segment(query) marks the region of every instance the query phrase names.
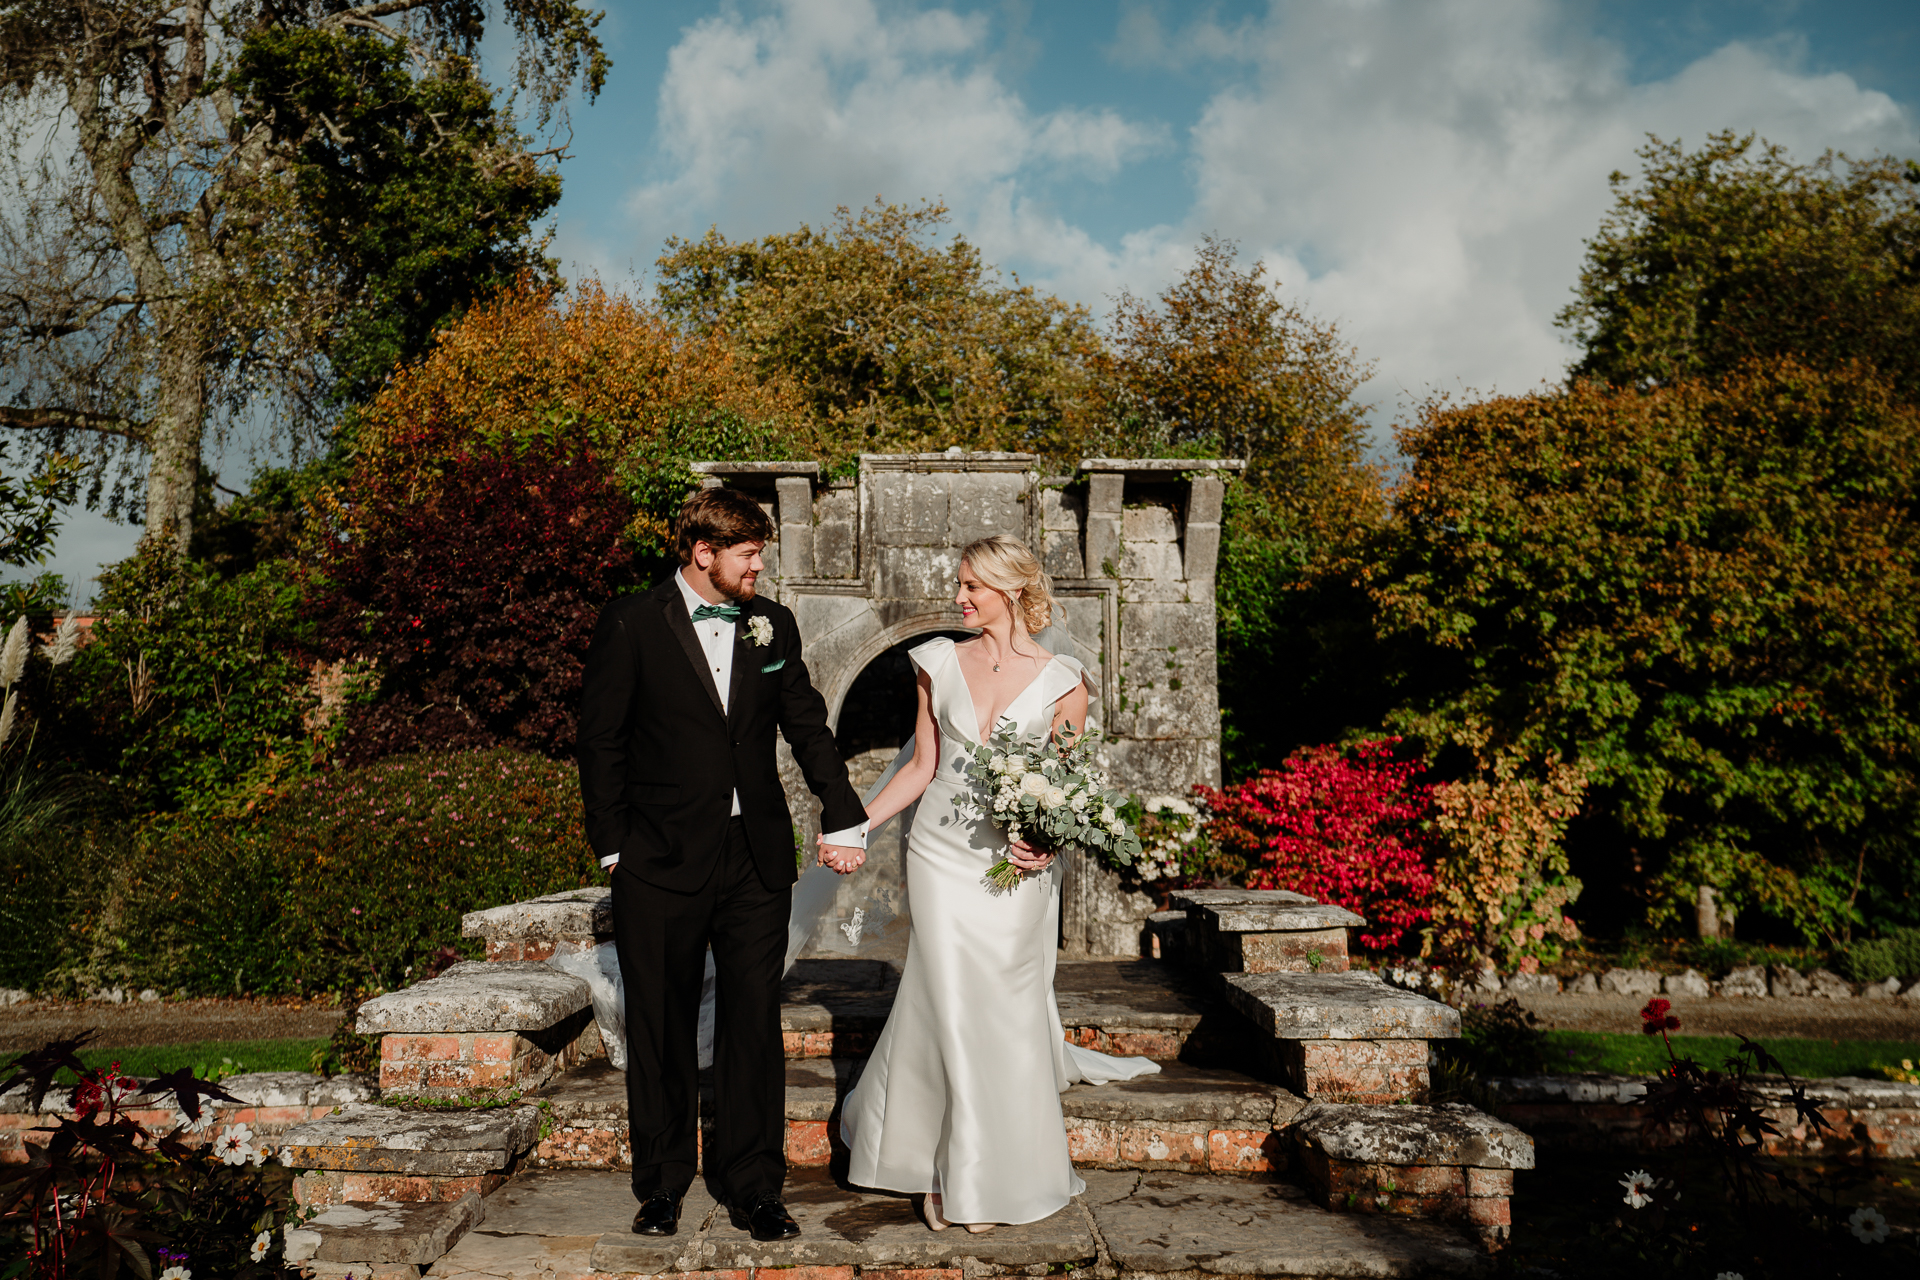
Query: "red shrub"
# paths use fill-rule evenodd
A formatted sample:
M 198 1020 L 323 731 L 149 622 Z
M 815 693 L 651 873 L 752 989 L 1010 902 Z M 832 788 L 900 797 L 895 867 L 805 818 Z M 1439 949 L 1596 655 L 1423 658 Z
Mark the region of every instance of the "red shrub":
M 1279 770 L 1267 770 L 1224 790 L 1201 789 L 1213 814 L 1209 832 L 1220 847 L 1245 857 L 1251 866 L 1248 887 L 1289 890 L 1363 914 L 1372 930 L 1359 936 L 1368 948 L 1396 946 L 1408 929 L 1426 921 L 1434 879 L 1425 862 L 1420 824 L 1433 810 L 1433 787 L 1413 781 L 1422 763 L 1393 759 L 1398 737 L 1360 743 L 1347 752 L 1331 745 L 1302 749 L 1287 759 Z
M 425 492 L 364 474 L 354 493 L 356 535 L 338 546 L 325 570 L 328 582 L 310 602 L 328 647 L 336 657 L 372 659 L 380 682 L 376 700 L 351 712 L 342 751 L 354 763 L 408 751 L 513 747 L 563 759 L 571 754 L 584 659 L 600 607 L 620 591 L 641 585 L 634 555 L 624 533 L 633 516 L 633 504 L 591 455 L 532 451 L 462 454 L 447 459 L 436 486 Z

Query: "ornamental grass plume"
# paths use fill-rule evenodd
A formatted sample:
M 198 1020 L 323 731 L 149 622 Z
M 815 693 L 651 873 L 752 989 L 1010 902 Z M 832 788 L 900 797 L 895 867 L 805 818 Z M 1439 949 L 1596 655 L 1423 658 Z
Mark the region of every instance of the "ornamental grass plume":
M 4 646 L 0 646 L 0 687 L 10 687 L 17 683 L 24 674 L 32 643 L 29 628 L 28 618 L 23 613 L 8 633 Z
M 63 619 L 48 650 L 49 661 L 56 667 L 64 665 L 77 654 L 81 629 L 79 613 L 70 611 Z

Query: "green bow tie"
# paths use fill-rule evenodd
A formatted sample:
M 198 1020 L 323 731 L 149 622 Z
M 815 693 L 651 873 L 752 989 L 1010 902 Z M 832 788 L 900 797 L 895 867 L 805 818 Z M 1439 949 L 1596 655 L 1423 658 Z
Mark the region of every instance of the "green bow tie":
M 743 609 L 738 605 L 726 605 L 704 604 L 697 607 L 692 613 L 692 621 L 696 623 L 715 618 L 733 621 L 741 615 Z

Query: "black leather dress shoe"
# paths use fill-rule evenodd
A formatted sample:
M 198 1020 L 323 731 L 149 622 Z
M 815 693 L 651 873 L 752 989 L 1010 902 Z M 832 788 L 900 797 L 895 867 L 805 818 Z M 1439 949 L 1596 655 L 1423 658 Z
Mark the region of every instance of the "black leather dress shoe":
M 800 1235 L 799 1227 L 777 1196 L 767 1195 L 752 1202 L 744 1208 L 729 1205 L 730 1220 L 735 1228 L 748 1231 L 754 1240 L 767 1242 L 791 1239 Z
M 643 1236 L 666 1237 L 676 1235 L 681 1205 L 680 1199 L 669 1192 L 659 1191 L 648 1196 L 641 1204 L 632 1224 L 632 1233 Z

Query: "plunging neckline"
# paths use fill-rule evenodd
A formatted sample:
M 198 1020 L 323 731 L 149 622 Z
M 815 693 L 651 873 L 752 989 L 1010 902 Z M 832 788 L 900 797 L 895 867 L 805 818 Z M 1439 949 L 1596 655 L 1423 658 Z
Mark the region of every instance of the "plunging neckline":
M 968 710 L 975 723 L 975 733 L 972 740 L 984 746 L 989 738 L 981 733 L 979 714 L 956 647 L 953 654 L 955 670 L 961 680 Z M 996 727 L 1018 701 L 1037 685 L 1060 655 L 1053 653 L 1034 676 L 1002 709 L 999 715 L 993 719 Z

